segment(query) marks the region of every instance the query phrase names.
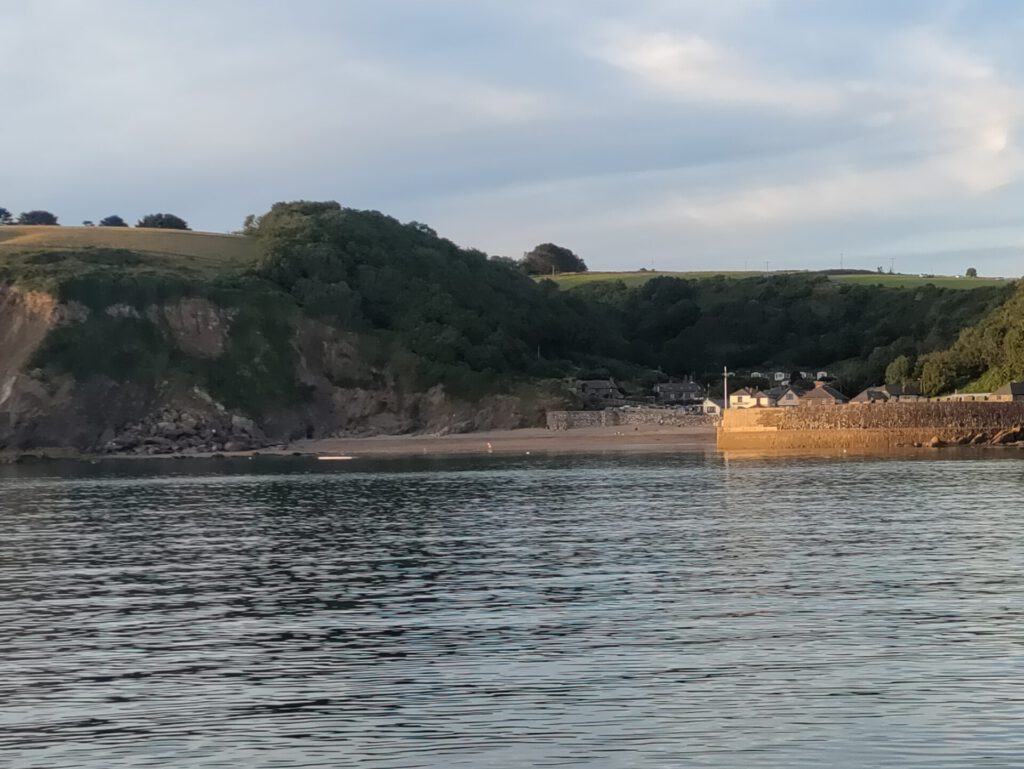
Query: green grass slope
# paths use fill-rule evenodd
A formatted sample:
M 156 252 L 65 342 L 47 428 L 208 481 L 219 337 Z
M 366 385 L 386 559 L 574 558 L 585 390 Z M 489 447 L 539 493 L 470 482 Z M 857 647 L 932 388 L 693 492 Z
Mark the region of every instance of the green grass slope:
M 923 277 L 919 275 L 899 274 L 848 274 L 840 275 L 810 272 L 773 272 L 772 275 L 807 275 L 826 274 L 829 279 L 841 283 L 892 288 L 913 288 L 931 285 L 942 288 L 971 289 L 1004 285 L 1008 282 L 1001 278 L 970 278 L 951 276 L 939 276 Z M 604 272 L 566 273 L 549 276 L 537 276 L 538 280 L 553 280 L 562 290 L 590 284 L 611 281 L 621 281 L 628 287 L 640 286 L 657 277 L 668 277 L 692 280 L 722 277 L 736 280 L 762 276 L 764 272 L 748 271 L 681 271 L 653 272 L 632 271 L 628 272 Z
M 13 225 L 0 227 L 0 264 L 14 255 L 26 252 L 97 249 L 128 250 L 139 254 L 179 258 L 164 264 L 179 264 L 185 267 L 209 271 L 218 269 L 250 266 L 258 260 L 261 251 L 258 240 L 244 236 L 179 230 L 109 227 L 30 226 Z

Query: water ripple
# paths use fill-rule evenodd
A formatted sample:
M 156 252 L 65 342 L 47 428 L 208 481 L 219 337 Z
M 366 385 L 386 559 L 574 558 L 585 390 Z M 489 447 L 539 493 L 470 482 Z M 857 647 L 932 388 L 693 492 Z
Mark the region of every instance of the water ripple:
M 0 758 L 10 767 L 558 767 L 963 767 L 1024 765 L 1020 738 L 1024 527 L 1019 514 L 1024 465 L 1016 460 L 803 459 L 727 461 L 711 455 L 664 457 L 395 462 L 326 472 L 306 464 L 188 463 L 2 468 L 0 486 Z

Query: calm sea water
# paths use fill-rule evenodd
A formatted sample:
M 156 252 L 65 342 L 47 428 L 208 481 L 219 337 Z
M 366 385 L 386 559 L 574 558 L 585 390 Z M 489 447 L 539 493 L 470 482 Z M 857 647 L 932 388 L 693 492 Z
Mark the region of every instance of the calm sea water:
M 796 459 L 729 461 L 713 454 L 670 457 L 420 461 L 334 466 L 269 461 L 139 463 L 0 468 L 0 763 L 5 767 L 723 767 L 1005 767 L 1024 764 L 1024 460 Z

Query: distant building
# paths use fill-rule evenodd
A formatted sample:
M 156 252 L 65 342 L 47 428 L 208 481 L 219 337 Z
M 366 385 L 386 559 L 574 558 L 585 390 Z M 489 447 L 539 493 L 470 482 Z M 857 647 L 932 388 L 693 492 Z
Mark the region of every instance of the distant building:
M 1024 382 L 1011 382 L 998 389 L 991 393 L 990 400 L 994 401 L 1005 402 L 1010 401 L 1015 402 L 1024 401 Z
M 851 399 L 851 403 L 884 403 L 889 401 L 890 397 L 887 391 L 882 387 L 869 387 Z
M 739 408 L 772 407 L 774 403 L 769 395 L 764 391 L 743 388 L 729 395 L 729 408 Z
M 767 392 L 773 401 L 771 405 L 779 407 L 788 407 L 797 406 L 800 398 L 803 392 L 800 388 L 790 385 L 784 385 L 773 388 Z
M 676 404 L 699 403 L 703 401 L 707 394 L 703 386 L 691 381 L 685 382 L 671 382 L 654 384 L 654 390 L 657 403 L 662 404 Z
M 839 391 L 824 382 L 819 380 L 815 382 L 815 387 L 800 398 L 799 403 L 800 407 L 816 407 L 840 405 L 848 403 L 849 399 Z
M 776 382 L 784 382 L 790 380 L 790 373 L 781 371 L 775 371 L 773 375 L 773 380 Z
M 728 403 L 730 409 L 735 408 L 751 408 L 757 406 L 757 399 L 754 391 L 748 388 L 743 388 L 729 394 Z
M 911 384 L 905 385 L 885 385 L 884 389 L 889 395 L 891 400 L 898 401 L 917 401 L 922 399 L 921 393 L 917 385 Z
M 950 395 L 941 396 L 931 399 L 936 401 L 957 402 L 984 402 L 989 401 L 991 397 L 991 393 L 955 393 Z
M 582 380 L 577 382 L 576 389 L 577 394 L 587 408 L 604 408 L 625 405 L 626 401 L 625 395 L 613 379 L 603 379 L 599 380 Z
M 706 398 L 703 402 L 701 407 L 704 414 L 709 415 L 718 415 L 722 413 L 724 406 L 724 401 L 721 399 L 716 399 Z
M 880 385 L 867 388 L 852 399 L 852 403 L 875 403 L 921 401 L 920 392 L 916 385 Z

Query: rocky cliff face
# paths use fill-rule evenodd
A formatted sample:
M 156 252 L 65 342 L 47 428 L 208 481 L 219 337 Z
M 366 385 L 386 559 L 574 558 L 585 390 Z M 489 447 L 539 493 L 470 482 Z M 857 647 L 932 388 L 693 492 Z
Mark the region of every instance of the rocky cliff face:
M 368 365 L 359 352 L 359 337 L 303 317 L 294 326 L 290 343 L 295 361 L 293 374 L 304 394 L 297 403 L 268 408 L 257 414 L 227 407 L 187 374 L 144 383 L 88 372 L 73 375 L 38 364 L 37 354 L 49 335 L 101 318 L 104 323 L 142 323 L 162 345 L 188 363 L 186 370 L 223 361 L 237 315 L 236 308 L 219 306 L 208 299 L 191 297 L 141 308 L 118 303 L 93 311 L 72 303 L 61 304 L 49 294 L 0 288 L 0 450 L 63 446 L 81 450 L 157 454 L 191 451 L 245 450 L 301 438 L 355 435 L 462 432 L 543 425 L 545 409 L 560 407 L 561 399 L 532 390 L 522 395 L 491 395 L 474 402 L 451 397 L 438 386 L 421 393 L 404 390 L 390 373 Z

